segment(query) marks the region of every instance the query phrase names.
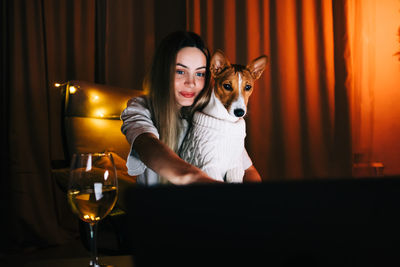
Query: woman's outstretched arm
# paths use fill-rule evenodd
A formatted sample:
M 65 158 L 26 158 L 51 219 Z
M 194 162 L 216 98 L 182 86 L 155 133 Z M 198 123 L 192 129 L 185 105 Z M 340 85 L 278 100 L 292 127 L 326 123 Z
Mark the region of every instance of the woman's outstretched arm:
M 143 163 L 161 176 L 169 180 L 171 183 L 180 185 L 194 183 L 222 183 L 209 177 L 205 172 L 181 159 L 178 155 L 158 139 L 154 134 L 148 133 L 143 133 L 134 140 L 133 147 L 140 157 L 140 159 Z

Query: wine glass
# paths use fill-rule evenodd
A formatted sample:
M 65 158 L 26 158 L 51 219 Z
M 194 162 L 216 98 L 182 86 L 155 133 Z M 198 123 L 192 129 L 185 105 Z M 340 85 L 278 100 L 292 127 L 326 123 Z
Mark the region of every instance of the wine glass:
M 96 241 L 97 231 L 97 223 L 109 214 L 117 200 L 118 187 L 117 182 L 117 176 L 113 158 L 111 153 L 81 153 L 79 154 L 74 154 L 71 161 L 70 174 L 70 178 L 68 188 L 68 199 L 73 211 L 80 219 L 89 224 L 90 230 L 90 243 L 91 259 L 89 265 L 91 267 L 108 266 L 110 265 L 100 265 L 98 261 Z

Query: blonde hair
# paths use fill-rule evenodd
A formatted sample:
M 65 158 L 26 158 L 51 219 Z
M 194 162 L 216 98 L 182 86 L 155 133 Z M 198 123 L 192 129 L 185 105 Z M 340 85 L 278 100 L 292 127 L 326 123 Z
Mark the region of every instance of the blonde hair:
M 160 140 L 175 152 L 178 152 L 178 146 L 179 138 L 182 127 L 182 118 L 187 119 L 190 125 L 193 114 L 196 110 L 200 110 L 207 104 L 210 97 L 210 92 L 209 84 L 210 78 L 209 67 L 210 57 L 209 52 L 200 36 L 193 32 L 179 31 L 171 34 L 162 40 L 154 55 L 150 71 L 145 78 L 143 85 L 143 89 L 148 95 L 149 108 L 152 115 L 152 120 L 159 132 Z M 191 107 L 184 107 L 179 109 L 175 99 L 174 84 L 174 79 L 176 64 L 176 58 L 178 51 L 185 47 L 196 47 L 202 51 L 206 57 L 207 62 L 206 73 L 206 77 L 204 89 L 200 93 Z

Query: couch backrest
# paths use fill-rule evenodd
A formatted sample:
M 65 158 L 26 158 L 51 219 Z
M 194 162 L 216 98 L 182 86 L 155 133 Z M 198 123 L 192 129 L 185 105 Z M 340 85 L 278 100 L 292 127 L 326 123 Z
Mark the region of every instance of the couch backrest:
M 138 90 L 122 88 L 81 81 L 69 81 L 66 87 L 65 94 L 64 119 L 64 129 L 67 153 L 70 157 L 73 153 L 88 152 L 99 152 L 107 150 L 114 152 L 125 160 L 130 150 L 130 146 L 125 137 L 121 132 L 122 121 L 120 119 L 120 115 L 130 98 L 141 95 L 142 91 Z

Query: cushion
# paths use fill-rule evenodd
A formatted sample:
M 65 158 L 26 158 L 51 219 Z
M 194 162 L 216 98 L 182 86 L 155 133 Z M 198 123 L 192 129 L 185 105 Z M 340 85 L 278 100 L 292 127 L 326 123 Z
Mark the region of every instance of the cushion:
M 115 152 L 118 156 L 126 160 L 130 150 L 130 145 L 121 131 L 122 120 L 107 119 L 84 117 L 65 117 L 65 128 L 69 154 L 77 153 L 111 151 Z

